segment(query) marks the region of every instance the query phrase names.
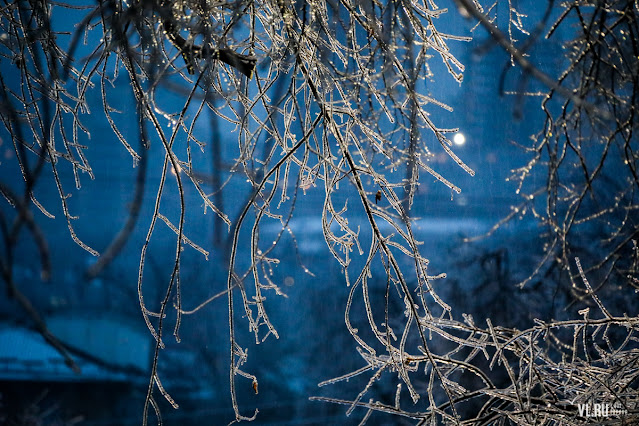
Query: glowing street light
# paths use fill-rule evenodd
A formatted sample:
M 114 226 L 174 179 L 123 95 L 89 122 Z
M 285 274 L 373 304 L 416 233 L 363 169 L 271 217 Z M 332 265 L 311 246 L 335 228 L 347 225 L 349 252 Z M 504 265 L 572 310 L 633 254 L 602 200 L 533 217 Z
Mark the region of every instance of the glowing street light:
M 459 146 L 465 145 L 466 139 L 464 135 L 465 134 L 460 133 L 456 133 L 453 137 L 453 143 Z

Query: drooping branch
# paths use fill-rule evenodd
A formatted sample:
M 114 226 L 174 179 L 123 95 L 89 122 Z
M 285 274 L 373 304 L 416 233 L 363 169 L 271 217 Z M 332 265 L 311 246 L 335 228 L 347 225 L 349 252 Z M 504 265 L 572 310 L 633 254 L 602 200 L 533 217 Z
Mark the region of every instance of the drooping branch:
M 231 49 L 225 47 L 213 46 L 210 42 L 200 46 L 191 41 L 188 41 L 180 35 L 180 28 L 174 17 L 171 4 L 162 1 L 158 9 L 161 16 L 163 26 L 166 32 L 166 36 L 180 52 L 186 64 L 187 71 L 190 75 L 195 73 L 195 60 L 219 60 L 238 70 L 251 80 L 258 59 L 253 55 L 246 55 L 238 53 Z

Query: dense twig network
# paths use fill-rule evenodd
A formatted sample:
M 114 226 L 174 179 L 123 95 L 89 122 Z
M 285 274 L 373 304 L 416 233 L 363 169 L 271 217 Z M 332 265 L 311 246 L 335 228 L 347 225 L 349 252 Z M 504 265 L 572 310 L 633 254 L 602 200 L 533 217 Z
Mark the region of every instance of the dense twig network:
M 591 271 L 598 271 L 598 278 L 602 283 L 621 280 L 637 271 L 629 271 L 633 242 L 638 238 L 639 223 L 637 219 L 637 151 L 635 133 L 638 123 L 635 111 L 637 102 L 639 70 L 639 28 L 637 2 L 631 1 L 565 2 L 547 34 L 547 38 L 557 37 L 558 30 L 576 29 L 574 38 L 566 46 L 565 68 L 545 97 L 542 107 L 546 115 L 545 124 L 530 148 L 531 160 L 513 173 L 511 179 L 518 182 L 524 201 L 519 211 L 530 212 L 548 231 L 545 262 L 537 270 L 553 264 L 568 272 L 575 255 L 592 259 Z M 575 297 L 584 298 L 588 293 L 573 270 L 570 274 Z M 532 182 L 540 175 L 546 175 L 543 188 Z M 564 92 L 569 92 L 570 96 L 561 98 Z

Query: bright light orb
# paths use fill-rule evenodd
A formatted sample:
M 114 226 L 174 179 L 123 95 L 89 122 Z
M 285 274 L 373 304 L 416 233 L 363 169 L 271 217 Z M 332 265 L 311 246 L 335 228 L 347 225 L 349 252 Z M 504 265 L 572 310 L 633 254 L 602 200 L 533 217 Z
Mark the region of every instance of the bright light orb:
M 465 136 L 461 133 L 456 133 L 453 138 L 453 143 L 459 146 L 460 146 L 465 144 L 466 140 Z

